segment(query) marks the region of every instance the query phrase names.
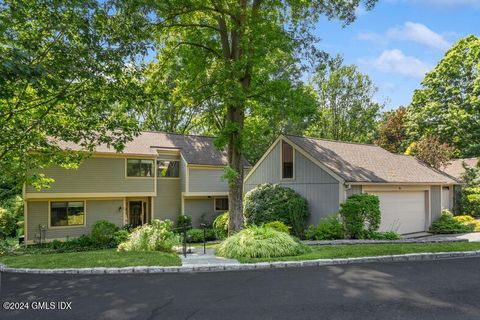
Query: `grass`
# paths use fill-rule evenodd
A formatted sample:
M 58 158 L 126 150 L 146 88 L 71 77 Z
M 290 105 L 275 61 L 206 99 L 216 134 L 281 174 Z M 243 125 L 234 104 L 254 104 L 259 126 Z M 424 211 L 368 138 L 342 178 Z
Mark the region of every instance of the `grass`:
M 150 266 L 176 266 L 181 265 L 180 259 L 175 253 L 152 252 L 117 252 L 116 249 L 102 250 L 65 253 L 33 254 L 27 254 L 15 256 L 0 256 L 0 263 L 15 268 L 36 268 L 40 269 L 71 268 L 108 267 Z
M 371 256 L 392 255 L 412 253 L 427 253 L 442 252 L 461 251 L 480 250 L 480 242 L 456 242 L 454 243 L 411 244 L 372 244 L 321 246 L 311 246 L 310 252 L 295 256 L 290 256 L 274 258 L 242 258 L 237 260 L 243 263 L 283 261 L 314 260 L 319 259 L 348 258 Z

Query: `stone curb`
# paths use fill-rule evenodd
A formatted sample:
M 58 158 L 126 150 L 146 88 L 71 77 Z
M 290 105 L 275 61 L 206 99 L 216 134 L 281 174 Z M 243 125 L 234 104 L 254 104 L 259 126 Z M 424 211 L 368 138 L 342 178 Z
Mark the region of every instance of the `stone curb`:
M 429 253 L 415 253 L 399 255 L 378 256 L 338 259 L 324 259 L 297 261 L 288 261 L 266 262 L 248 264 L 226 265 L 208 265 L 186 266 L 163 267 L 157 266 L 143 266 L 119 268 L 82 268 L 76 269 L 72 268 L 64 269 L 38 269 L 16 268 L 10 268 L 0 264 L 0 272 L 11 273 L 46 274 L 114 274 L 177 273 L 215 272 L 232 271 L 240 271 L 270 269 L 287 268 L 310 267 L 334 265 L 340 265 L 360 263 L 408 261 L 433 260 L 449 259 L 453 258 L 480 257 L 480 250 L 476 251 L 445 252 Z
M 443 238 L 439 239 L 412 239 L 390 240 L 306 240 L 302 241 L 303 244 L 308 245 L 346 245 L 367 244 L 387 244 L 410 243 L 435 243 L 458 242 L 468 242 L 468 239 L 448 238 Z

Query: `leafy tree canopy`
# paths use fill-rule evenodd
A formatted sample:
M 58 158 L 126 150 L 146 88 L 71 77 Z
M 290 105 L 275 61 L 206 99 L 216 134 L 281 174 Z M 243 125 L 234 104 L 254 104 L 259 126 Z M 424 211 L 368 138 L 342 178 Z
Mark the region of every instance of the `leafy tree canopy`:
M 397 109 L 398 110 L 385 112 L 382 116 L 382 118 L 379 122 L 377 135 L 377 139 L 375 140 L 375 144 L 393 153 L 401 153 L 405 152 L 408 142 L 408 138 L 405 125 L 406 117 L 406 108 L 402 106 Z
M 439 169 L 447 164 L 451 158 L 453 153 L 453 150 L 448 144 L 440 142 L 439 139 L 432 137 L 425 137 L 416 142 L 411 143 L 404 154 L 414 156 L 425 163 L 436 169 Z

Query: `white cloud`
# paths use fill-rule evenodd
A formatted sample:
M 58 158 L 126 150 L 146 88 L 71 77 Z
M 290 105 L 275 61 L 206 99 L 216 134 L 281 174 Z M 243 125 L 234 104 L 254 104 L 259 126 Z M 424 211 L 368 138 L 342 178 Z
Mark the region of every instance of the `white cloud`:
M 423 78 L 426 72 L 427 72 L 432 68 L 422 61 L 412 56 L 408 56 L 404 55 L 402 51 L 398 49 L 394 49 L 392 50 L 387 50 L 383 51 L 379 57 L 371 59 L 362 59 L 360 63 L 369 65 L 385 73 L 396 74 L 414 78 Z
M 451 44 L 441 35 L 433 31 L 426 26 L 422 24 L 408 21 L 402 26 L 397 27 L 387 30 L 386 35 L 387 39 L 401 40 L 415 42 L 427 46 L 431 48 L 442 50 L 447 50 Z

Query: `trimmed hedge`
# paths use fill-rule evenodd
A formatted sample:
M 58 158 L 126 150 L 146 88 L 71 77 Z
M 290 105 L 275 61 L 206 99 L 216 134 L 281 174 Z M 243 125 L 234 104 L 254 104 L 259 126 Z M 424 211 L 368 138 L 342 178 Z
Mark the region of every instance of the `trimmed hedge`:
M 93 243 L 99 245 L 107 245 L 115 242 L 115 234 L 117 228 L 114 223 L 106 220 L 98 220 L 93 225 L 90 237 Z
M 379 197 L 375 195 L 366 193 L 364 194 L 355 194 L 349 197 L 345 202 L 341 204 L 339 212 L 343 221 L 347 235 L 354 239 L 361 239 L 366 238 L 367 234 L 377 231 L 380 225 L 381 218 Z
M 245 197 L 244 208 L 244 213 L 247 225 L 261 225 L 269 222 L 280 221 L 291 228 L 292 233 L 298 237 L 302 237 L 309 217 L 308 202 L 293 189 L 276 184 L 270 184 L 266 183 L 258 186 L 247 193 Z

